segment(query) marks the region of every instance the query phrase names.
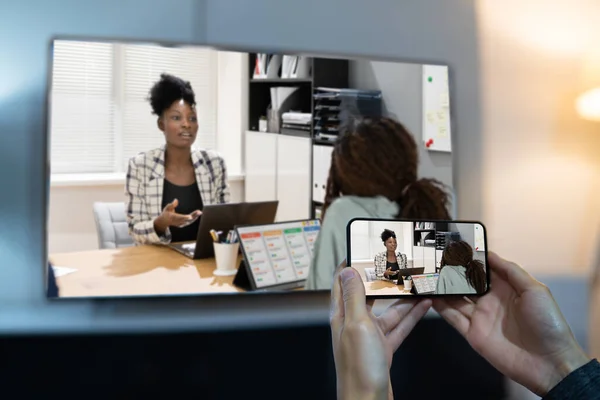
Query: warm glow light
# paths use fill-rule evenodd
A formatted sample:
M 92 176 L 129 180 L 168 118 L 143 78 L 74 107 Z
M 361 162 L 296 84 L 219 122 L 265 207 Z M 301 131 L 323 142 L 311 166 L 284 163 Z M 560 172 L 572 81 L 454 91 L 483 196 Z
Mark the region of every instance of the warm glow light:
M 481 0 L 476 3 L 484 29 L 490 29 L 510 38 L 516 43 L 521 43 L 539 51 L 543 51 L 553 55 L 573 57 L 579 57 L 590 49 L 596 47 L 600 34 L 598 27 L 597 15 L 600 10 L 600 2 L 596 0 L 503 0 Z
M 579 96 L 576 102 L 576 107 L 577 111 L 582 118 L 595 121 L 600 121 L 600 87 L 588 91 Z

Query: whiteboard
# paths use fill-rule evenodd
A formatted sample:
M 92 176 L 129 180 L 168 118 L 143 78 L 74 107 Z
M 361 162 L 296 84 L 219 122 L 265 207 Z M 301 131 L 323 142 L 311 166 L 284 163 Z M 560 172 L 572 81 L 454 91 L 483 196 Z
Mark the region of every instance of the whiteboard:
M 450 102 L 448 76 L 448 66 L 424 65 L 423 70 L 422 83 L 423 99 L 422 134 L 424 147 L 430 151 L 451 152 L 451 132 L 450 109 Z
M 485 251 L 485 244 L 484 229 L 482 225 L 478 224 L 474 224 L 474 250 L 477 251 Z

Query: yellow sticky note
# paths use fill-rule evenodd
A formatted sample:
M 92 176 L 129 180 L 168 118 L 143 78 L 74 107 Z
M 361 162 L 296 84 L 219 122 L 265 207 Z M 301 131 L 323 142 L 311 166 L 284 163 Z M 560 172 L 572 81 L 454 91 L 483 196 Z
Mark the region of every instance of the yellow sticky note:
M 428 112 L 427 115 L 427 119 L 429 123 L 434 124 L 436 123 L 436 114 L 433 112 Z
M 437 120 L 439 124 L 445 124 L 446 120 L 447 120 L 446 115 L 447 114 L 443 111 L 438 111 L 437 114 Z
M 439 126 L 438 129 L 438 137 L 441 138 L 445 138 L 448 136 L 448 132 L 446 127 L 444 126 Z
M 449 95 L 447 92 L 440 94 L 440 103 L 442 107 L 449 107 Z

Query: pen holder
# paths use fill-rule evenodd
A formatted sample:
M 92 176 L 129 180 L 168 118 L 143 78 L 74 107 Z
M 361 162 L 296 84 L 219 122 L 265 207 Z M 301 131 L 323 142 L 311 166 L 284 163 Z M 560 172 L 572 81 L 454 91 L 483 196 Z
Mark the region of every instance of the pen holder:
M 228 276 L 235 275 L 237 271 L 237 262 L 239 250 L 239 243 L 221 243 L 213 242 L 216 268 L 213 275 L 222 276 Z

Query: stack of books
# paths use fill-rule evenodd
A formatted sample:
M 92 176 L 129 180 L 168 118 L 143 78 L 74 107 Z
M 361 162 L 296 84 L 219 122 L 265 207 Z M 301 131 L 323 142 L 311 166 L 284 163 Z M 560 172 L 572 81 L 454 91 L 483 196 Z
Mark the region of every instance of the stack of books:
M 290 135 L 301 136 L 305 136 L 310 137 L 311 133 L 312 123 L 312 114 L 308 113 L 304 113 L 293 111 L 282 113 L 282 125 L 280 133 Z

